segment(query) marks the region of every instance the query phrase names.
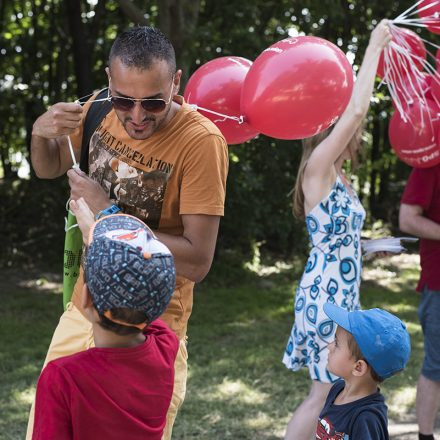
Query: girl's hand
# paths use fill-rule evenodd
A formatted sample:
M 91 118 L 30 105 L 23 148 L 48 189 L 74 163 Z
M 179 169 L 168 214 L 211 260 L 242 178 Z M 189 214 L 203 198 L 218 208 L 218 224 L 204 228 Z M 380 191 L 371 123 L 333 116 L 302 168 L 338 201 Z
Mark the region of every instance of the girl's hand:
M 372 32 L 370 37 L 369 46 L 381 50 L 391 41 L 392 35 L 390 30 L 389 21 L 386 19 L 382 19 Z

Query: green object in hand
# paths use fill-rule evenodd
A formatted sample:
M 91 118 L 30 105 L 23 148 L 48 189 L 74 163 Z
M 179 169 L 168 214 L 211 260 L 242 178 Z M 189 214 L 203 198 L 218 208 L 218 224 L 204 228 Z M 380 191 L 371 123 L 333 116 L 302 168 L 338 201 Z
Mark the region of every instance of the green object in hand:
M 64 250 L 64 254 L 63 289 L 63 305 L 65 310 L 67 304 L 71 301 L 71 299 L 74 287 L 79 275 L 83 241 L 81 231 L 78 226 L 74 227 L 72 226 L 77 225 L 76 217 L 69 211 L 67 220 Z

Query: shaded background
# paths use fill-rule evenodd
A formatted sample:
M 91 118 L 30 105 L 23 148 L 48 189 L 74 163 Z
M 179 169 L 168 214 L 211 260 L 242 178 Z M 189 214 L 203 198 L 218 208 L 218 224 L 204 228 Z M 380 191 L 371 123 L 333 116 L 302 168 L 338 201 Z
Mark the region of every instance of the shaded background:
M 410 6 L 414 1 L 368 0 L 241 1 L 187 0 L 158 0 L 154 1 L 128 0 L 46 0 L 8 1 L 0 0 L 0 229 L 2 233 L 2 245 L 0 249 L 0 266 L 42 265 L 61 272 L 64 230 L 65 203 L 68 197 L 66 178 L 49 181 L 38 180 L 29 168 L 30 139 L 33 121 L 50 105 L 61 100 L 71 101 L 106 85 L 105 65 L 112 41 L 120 31 L 135 24 L 158 26 L 169 36 L 176 50 L 178 67 L 184 69 L 183 86 L 192 72 L 200 65 L 216 57 L 228 55 L 242 56 L 253 61 L 268 45 L 299 32 L 322 37 L 335 43 L 353 60 L 355 70 L 362 57 L 373 25 L 381 18 L 393 18 Z M 228 179 L 226 213 L 222 221 L 216 256 L 220 271 L 224 261 L 230 269 L 235 261 L 239 265 L 261 259 L 289 259 L 295 255 L 304 255 L 308 239 L 302 221 L 295 220 L 291 214 L 291 195 L 301 152 L 300 142 L 275 140 L 262 135 L 258 139 L 230 147 L 230 171 Z M 379 224 L 392 231 L 396 228 L 399 199 L 410 169 L 398 160 L 391 151 L 387 135 L 391 104 L 386 90 L 383 86 L 376 93 L 368 116 L 364 155 L 355 185 L 368 212 L 367 228 Z M 423 30 L 424 37 L 433 41 L 438 37 Z

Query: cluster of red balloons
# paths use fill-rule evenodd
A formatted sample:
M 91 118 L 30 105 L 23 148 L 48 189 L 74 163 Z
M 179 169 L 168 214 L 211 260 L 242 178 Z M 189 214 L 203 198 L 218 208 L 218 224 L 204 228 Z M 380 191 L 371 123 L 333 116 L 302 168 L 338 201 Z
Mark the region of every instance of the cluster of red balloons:
M 351 66 L 343 52 L 333 44 L 319 37 L 298 36 L 279 41 L 263 51 L 253 63 L 245 58 L 232 56 L 219 58 L 209 61 L 194 72 L 187 84 L 184 95 L 187 102 L 196 105 L 198 110 L 214 122 L 222 132 L 229 144 L 237 144 L 253 138 L 260 133 L 279 139 L 299 139 L 309 137 L 328 128 L 345 109 L 351 96 L 353 84 L 353 75 Z
M 417 34 L 407 29 L 401 28 L 393 38 L 394 42 L 409 51 L 410 58 L 404 58 L 395 51 L 390 51 L 387 80 L 393 83 L 399 105 L 393 102 L 393 106 L 397 109 L 391 117 L 388 130 L 390 143 L 398 157 L 404 162 L 413 167 L 422 168 L 430 167 L 440 163 L 440 67 L 439 52 L 437 52 L 436 62 L 437 73 L 433 75 L 423 72 L 424 62 L 426 55 L 425 45 Z M 430 31 L 440 34 L 440 2 L 434 2 L 430 0 L 424 0 L 418 6 L 420 16 Z M 382 54 L 379 64 L 377 73 L 381 78 L 385 75 L 384 55 Z M 430 5 L 427 9 L 423 7 Z

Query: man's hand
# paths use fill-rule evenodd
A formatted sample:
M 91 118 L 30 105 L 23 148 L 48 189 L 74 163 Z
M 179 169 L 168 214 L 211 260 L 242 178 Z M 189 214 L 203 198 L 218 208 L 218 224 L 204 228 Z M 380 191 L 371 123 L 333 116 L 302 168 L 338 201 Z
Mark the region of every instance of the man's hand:
M 58 138 L 64 135 L 69 135 L 79 127 L 81 121 L 83 109 L 81 105 L 77 103 L 66 103 L 63 102 L 55 104 L 34 122 L 32 134 L 41 137 L 48 139 L 53 139 Z
M 70 169 L 67 173 L 71 190 L 70 197 L 73 200 L 77 200 L 82 197 L 95 216 L 100 211 L 109 207 L 112 205 L 106 193 L 99 184 L 89 177 L 82 171 L 79 169 Z
M 74 214 L 77 220 L 78 225 L 82 233 L 83 237 L 83 242 L 88 246 L 88 240 L 90 229 L 94 222 L 94 216 L 92 212 L 87 204 L 82 197 L 77 200 L 70 200 L 70 208 Z

